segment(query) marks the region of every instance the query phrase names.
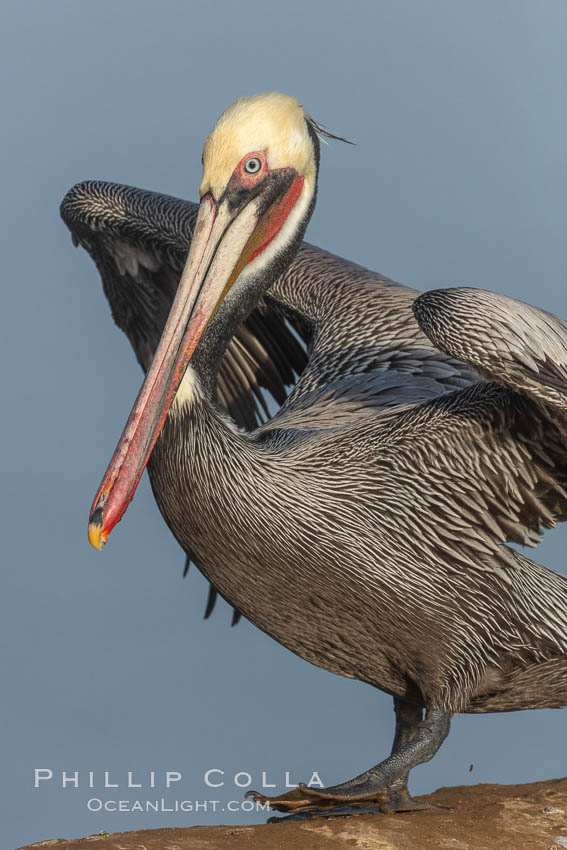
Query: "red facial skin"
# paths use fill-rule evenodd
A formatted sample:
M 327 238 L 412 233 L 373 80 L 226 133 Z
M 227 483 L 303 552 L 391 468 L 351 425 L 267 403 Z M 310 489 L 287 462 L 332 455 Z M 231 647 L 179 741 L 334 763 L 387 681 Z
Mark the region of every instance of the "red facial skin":
M 296 175 L 291 185 L 282 197 L 272 205 L 268 219 L 260 221 L 253 251 L 246 258 L 246 263 L 252 262 L 268 245 L 280 230 L 300 195 L 303 188 L 304 178 Z M 267 160 L 267 151 L 251 151 L 243 157 L 234 171 L 229 184 L 236 184 L 248 190 L 252 189 L 262 180 L 270 174 L 293 172 L 292 168 L 270 169 Z M 245 169 L 245 165 L 251 158 L 257 158 L 261 164 L 260 170 L 250 175 Z
M 245 188 L 251 189 L 256 185 L 258 181 L 264 178 L 269 172 L 266 151 L 253 151 L 244 156 L 233 173 L 233 178 L 236 178 L 239 184 Z M 261 167 L 256 173 L 251 174 L 246 171 L 244 167 L 246 162 L 253 158 L 257 158 L 261 162 Z

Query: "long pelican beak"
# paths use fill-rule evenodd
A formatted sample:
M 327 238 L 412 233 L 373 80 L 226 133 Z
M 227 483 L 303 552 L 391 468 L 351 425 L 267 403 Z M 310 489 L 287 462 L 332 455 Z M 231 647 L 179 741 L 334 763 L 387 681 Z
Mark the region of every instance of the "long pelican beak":
M 156 353 L 92 506 L 89 521 L 89 541 L 96 549 L 102 549 L 109 533 L 123 515 L 133 496 L 194 350 L 214 315 L 243 268 L 262 251 L 278 232 L 301 193 L 304 180 L 292 169 L 283 169 L 266 182 L 265 187 L 239 204 L 235 193 L 227 193 L 218 205 L 209 193 L 202 198 L 191 247 L 173 304 Z

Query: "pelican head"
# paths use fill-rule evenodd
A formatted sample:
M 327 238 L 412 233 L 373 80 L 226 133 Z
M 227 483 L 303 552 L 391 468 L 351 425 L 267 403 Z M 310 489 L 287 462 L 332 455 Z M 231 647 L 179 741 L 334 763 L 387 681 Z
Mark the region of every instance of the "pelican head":
M 318 149 L 314 148 L 313 130 L 318 127 L 295 98 L 281 93 L 271 93 L 240 98 L 225 110 L 205 142 L 203 150 L 203 176 L 200 188 L 201 199 L 208 191 L 218 200 L 226 190 L 232 178 L 247 188 L 251 188 L 268 175 L 283 170 L 294 169 L 297 175 L 307 180 L 312 191 L 315 187 L 317 173 Z M 261 168 L 255 171 L 243 168 L 251 157 L 260 158 Z
M 273 93 L 238 99 L 222 115 L 204 144 L 200 205 L 192 243 L 171 311 L 151 366 L 92 507 L 89 525 L 89 541 L 100 550 L 113 526 L 119 521 L 134 493 L 195 348 L 213 323 L 206 336 L 226 344 L 234 329 L 252 309 L 258 299 L 293 258 L 302 238 L 315 203 L 319 154 L 318 133 L 325 132 L 293 97 Z

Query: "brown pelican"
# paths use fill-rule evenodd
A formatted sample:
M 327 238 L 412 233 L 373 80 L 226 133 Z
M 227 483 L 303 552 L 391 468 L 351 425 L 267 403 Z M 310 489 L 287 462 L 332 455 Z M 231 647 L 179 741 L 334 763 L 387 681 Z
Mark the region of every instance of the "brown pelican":
M 315 203 L 321 129 L 294 99 L 273 94 L 239 100 L 224 113 L 205 143 L 199 212 L 187 261 L 155 357 L 92 507 L 89 530 L 91 542 L 99 548 L 124 513 L 147 462 L 158 507 L 183 548 L 222 595 L 256 625 L 303 658 L 330 671 L 374 685 L 394 696 L 397 722 L 392 755 L 354 779 L 327 789 L 300 788 L 267 801 L 282 812 L 332 811 L 341 806 L 415 808 L 406 787 L 409 770 L 433 756 L 448 733 L 452 714 L 565 706 L 567 702 L 567 580 L 508 547 L 506 541 L 535 545 L 541 531 L 566 517 L 565 419 L 567 368 L 567 324 L 551 314 L 506 297 L 465 287 L 419 295 L 305 245 L 292 263 Z M 310 331 L 309 360 L 294 390 L 271 420 L 250 432 L 240 428 L 222 409 L 215 389 L 228 349 L 263 296 Z M 169 219 L 160 245 L 147 233 L 147 250 L 132 249 L 138 235 L 124 207 L 105 232 L 103 203 L 83 226 L 82 239 L 100 259 L 102 247 L 136 277 L 157 275 L 159 256 L 172 249 L 165 231 L 179 230 L 167 201 L 161 215 Z M 123 328 L 126 320 L 116 292 L 109 299 Z

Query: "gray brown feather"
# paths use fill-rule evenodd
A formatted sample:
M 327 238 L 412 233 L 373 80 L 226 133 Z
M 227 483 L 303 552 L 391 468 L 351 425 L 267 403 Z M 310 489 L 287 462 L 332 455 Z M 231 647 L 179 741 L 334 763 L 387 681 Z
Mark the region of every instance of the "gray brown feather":
M 567 474 L 564 415 L 567 369 L 567 325 L 560 319 L 511 299 L 473 290 L 441 290 L 423 295 L 305 243 L 290 267 L 272 286 L 266 298 L 268 314 L 257 313 L 227 357 L 226 389 L 219 378 L 220 393 L 226 401 L 236 383 L 238 400 L 255 398 L 267 384 L 278 390 L 281 409 L 258 429 L 244 432 L 204 396 L 169 415 L 148 467 L 158 505 L 180 543 L 221 595 L 260 628 L 305 659 L 335 673 L 363 680 L 399 697 L 445 710 L 483 712 L 567 705 L 567 580 L 505 545 L 509 540 L 535 546 L 543 530 L 567 517 Z M 162 219 L 142 241 L 144 254 L 166 256 L 180 246 L 184 201 L 159 200 Z M 283 316 L 308 343 L 309 361 L 287 399 L 288 347 L 276 328 L 286 327 Z M 139 299 L 147 312 L 161 312 L 160 293 Z M 74 224 L 73 229 L 92 252 L 92 236 Z M 154 209 L 151 193 L 139 193 L 136 200 Z M 253 322 L 271 327 L 264 339 Z M 148 281 L 155 271 L 139 260 Z M 114 312 L 118 299 L 106 286 Z M 264 377 L 253 385 L 261 363 Z

